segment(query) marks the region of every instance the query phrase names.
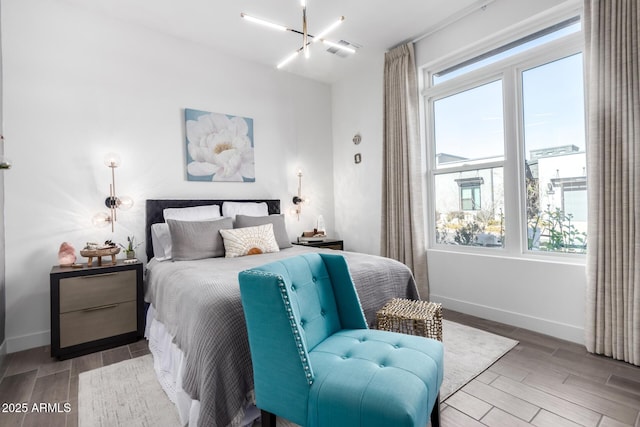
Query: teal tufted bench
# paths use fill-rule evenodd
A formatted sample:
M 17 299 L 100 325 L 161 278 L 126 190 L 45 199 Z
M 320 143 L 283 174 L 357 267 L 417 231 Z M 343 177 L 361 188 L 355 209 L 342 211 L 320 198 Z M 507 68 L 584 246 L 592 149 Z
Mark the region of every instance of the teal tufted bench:
M 443 345 L 438 341 L 422 337 L 368 329 L 362 309 L 345 260 L 341 255 L 312 253 L 289 258 L 239 273 L 241 296 L 247 327 L 253 367 L 256 404 L 263 412 L 263 425 L 275 424 L 275 415 L 307 427 L 349 427 L 353 426 L 382 427 L 427 426 L 430 414 L 433 427 L 439 426 L 439 409 L 438 396 L 443 377 Z

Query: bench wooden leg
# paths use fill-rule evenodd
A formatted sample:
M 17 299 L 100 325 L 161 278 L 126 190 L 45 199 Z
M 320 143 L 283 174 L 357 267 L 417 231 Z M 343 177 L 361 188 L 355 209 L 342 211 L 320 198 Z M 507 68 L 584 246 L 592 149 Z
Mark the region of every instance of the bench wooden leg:
M 261 423 L 263 427 L 276 427 L 276 415 L 272 413 L 262 410 L 261 411 Z
M 431 420 L 431 427 L 440 427 L 440 396 L 438 395 L 434 404 L 431 414 L 430 418 Z

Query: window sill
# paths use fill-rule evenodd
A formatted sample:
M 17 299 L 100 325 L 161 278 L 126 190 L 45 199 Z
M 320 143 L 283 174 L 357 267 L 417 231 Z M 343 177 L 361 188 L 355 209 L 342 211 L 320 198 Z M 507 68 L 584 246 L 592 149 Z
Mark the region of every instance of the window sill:
M 475 256 L 530 261 L 544 263 L 550 263 L 566 265 L 577 265 L 586 266 L 586 254 L 580 254 L 563 253 L 553 254 L 528 251 L 524 252 L 517 252 L 502 248 L 481 247 L 446 245 L 439 244 L 427 249 L 427 253 L 432 252 Z

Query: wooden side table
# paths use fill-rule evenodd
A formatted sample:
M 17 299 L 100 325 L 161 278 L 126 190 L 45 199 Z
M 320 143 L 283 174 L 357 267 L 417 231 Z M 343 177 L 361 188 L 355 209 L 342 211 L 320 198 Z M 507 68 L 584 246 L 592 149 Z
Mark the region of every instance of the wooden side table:
M 337 250 L 344 250 L 344 244 L 343 240 L 326 238 L 321 241 L 301 242 L 292 242 L 292 244 L 296 245 L 312 247 L 325 248 Z
M 60 359 L 65 359 L 137 341 L 144 334 L 143 266 L 141 262 L 125 264 L 120 260 L 114 265 L 77 268 L 54 266 L 50 274 L 51 328 L 51 355 Z

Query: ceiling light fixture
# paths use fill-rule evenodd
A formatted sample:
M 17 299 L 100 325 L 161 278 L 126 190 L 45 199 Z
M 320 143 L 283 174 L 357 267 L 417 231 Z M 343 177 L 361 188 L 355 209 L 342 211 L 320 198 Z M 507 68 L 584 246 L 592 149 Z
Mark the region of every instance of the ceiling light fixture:
M 306 0 L 301 0 L 300 2 L 302 9 L 302 31 L 298 30 L 253 17 L 242 12 L 240 16 L 248 21 L 281 31 L 290 31 L 302 35 L 302 46 L 283 60 L 277 66 L 278 69 L 283 67 L 295 58 L 301 51 L 307 59 L 310 57 L 309 44 L 321 41 L 334 47 L 350 53 L 355 53 L 354 49 L 345 47 L 336 43 L 325 40 L 325 37 L 336 28 L 344 21 L 345 17 L 343 16 L 315 36 L 308 33 L 308 26 Z

